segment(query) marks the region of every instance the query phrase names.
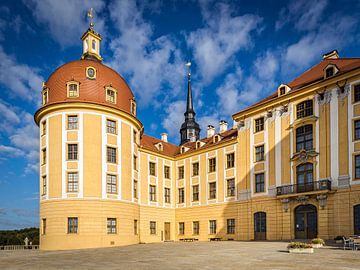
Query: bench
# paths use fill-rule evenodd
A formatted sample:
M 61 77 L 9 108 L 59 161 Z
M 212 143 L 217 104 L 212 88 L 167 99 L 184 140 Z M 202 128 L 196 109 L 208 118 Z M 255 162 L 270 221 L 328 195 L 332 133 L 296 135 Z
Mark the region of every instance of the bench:
M 222 238 L 218 237 L 213 237 L 208 239 L 211 241 L 221 241 Z
M 179 241 L 189 242 L 198 241 L 198 239 L 196 238 L 183 238 L 178 240 L 181 240 Z

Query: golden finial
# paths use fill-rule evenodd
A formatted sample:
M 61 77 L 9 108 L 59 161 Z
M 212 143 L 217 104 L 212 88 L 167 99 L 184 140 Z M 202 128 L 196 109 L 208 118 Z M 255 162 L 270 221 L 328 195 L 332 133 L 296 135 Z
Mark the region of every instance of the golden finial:
M 188 68 L 188 75 L 190 78 L 191 74 L 191 70 L 190 69 L 191 65 L 191 61 L 188 61 L 186 64 L 186 65 Z
M 90 8 L 87 14 L 87 16 L 90 20 L 90 28 L 92 29 L 94 27 L 93 20 L 93 8 Z

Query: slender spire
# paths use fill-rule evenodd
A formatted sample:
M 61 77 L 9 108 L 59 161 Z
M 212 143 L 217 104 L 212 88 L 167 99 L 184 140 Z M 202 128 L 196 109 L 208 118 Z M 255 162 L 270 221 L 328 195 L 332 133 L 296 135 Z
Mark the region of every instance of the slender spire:
M 89 28 L 93 30 L 94 26 L 93 19 L 93 8 L 90 8 L 87 14 L 87 16 L 89 19 Z
M 185 114 L 185 116 L 190 117 L 196 116 L 195 115 L 195 113 L 193 107 L 192 93 L 191 84 L 191 63 L 190 61 L 185 65 L 188 66 L 188 84 L 187 101 L 187 106 Z M 190 113 L 192 114 L 189 114 Z

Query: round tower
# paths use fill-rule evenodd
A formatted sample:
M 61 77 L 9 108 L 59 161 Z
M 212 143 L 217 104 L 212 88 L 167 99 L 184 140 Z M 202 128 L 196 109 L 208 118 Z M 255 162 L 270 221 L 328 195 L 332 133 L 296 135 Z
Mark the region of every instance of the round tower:
M 67 63 L 55 70 L 43 84 L 42 95 L 42 106 L 35 114 L 34 119 L 40 130 L 40 248 L 46 250 L 104 247 L 138 243 L 139 239 L 137 230 L 139 218 L 139 207 L 137 203 L 138 159 L 138 148 L 143 127 L 141 123 L 136 117 L 136 105 L 133 93 L 123 78 L 115 71 L 101 62 L 100 50 L 101 36 L 95 32 L 93 22 L 82 37 L 83 45 L 83 53 L 81 59 Z M 92 12 L 88 14 L 92 19 Z

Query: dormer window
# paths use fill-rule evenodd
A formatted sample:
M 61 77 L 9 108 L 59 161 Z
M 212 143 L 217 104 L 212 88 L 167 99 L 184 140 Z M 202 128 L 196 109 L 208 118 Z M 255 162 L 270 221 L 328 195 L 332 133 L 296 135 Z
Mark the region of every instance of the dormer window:
M 324 77 L 327 78 L 334 76 L 339 71 L 337 67 L 335 67 L 337 66 L 333 64 L 329 64 L 324 70 Z
M 196 149 L 200 148 L 201 146 L 200 142 L 198 142 L 200 141 L 196 142 Z
M 79 83 L 74 81 L 71 81 L 67 83 L 67 97 L 71 98 L 76 97 L 80 96 L 79 95 Z
M 106 89 L 106 100 L 107 102 L 116 104 L 116 90 L 112 88 L 108 87 Z
M 286 90 L 284 86 L 280 88 L 280 95 L 284 95 Z
M 163 151 L 163 144 L 162 143 L 158 143 L 155 145 L 156 147 L 159 151 Z
M 213 138 L 213 143 L 216 143 L 220 141 L 220 136 L 219 135 L 215 135 Z
M 278 96 L 280 96 L 284 95 L 290 91 L 291 90 L 289 86 L 285 84 L 281 84 L 278 88 Z
M 185 153 L 185 147 L 183 145 L 180 150 L 180 151 L 182 154 Z
M 44 105 L 48 103 L 48 88 L 43 88 L 42 97 L 42 104 Z

